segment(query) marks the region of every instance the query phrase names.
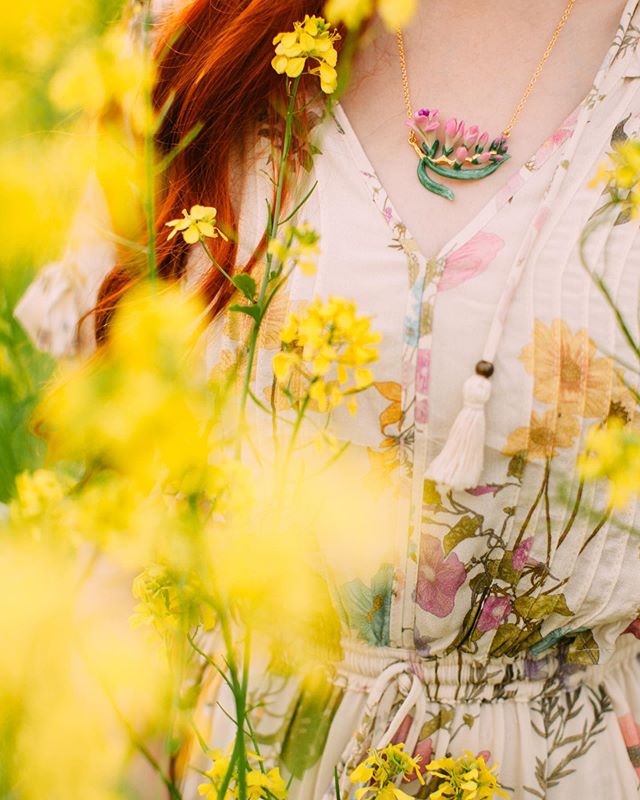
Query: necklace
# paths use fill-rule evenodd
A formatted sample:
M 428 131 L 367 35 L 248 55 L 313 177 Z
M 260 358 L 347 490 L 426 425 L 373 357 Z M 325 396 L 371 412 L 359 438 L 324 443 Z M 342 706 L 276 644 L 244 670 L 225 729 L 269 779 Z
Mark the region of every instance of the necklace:
M 481 133 L 478 126 L 465 127 L 464 121 L 452 118 L 441 122 L 438 109 L 421 109 L 414 114 L 412 107 L 403 34 L 398 28 L 396 34 L 401 70 L 404 98 L 407 114 L 407 124 L 411 129 L 408 142 L 419 158 L 418 175 L 421 184 L 428 190 L 449 200 L 453 200 L 455 196 L 451 189 L 435 181 L 429 174 L 429 170 L 440 176 L 463 181 L 482 179 L 492 174 L 509 159 L 508 142 L 512 131 L 555 46 L 560 34 L 568 20 L 576 0 L 570 0 L 507 125 L 501 135 L 490 141 L 488 133 Z

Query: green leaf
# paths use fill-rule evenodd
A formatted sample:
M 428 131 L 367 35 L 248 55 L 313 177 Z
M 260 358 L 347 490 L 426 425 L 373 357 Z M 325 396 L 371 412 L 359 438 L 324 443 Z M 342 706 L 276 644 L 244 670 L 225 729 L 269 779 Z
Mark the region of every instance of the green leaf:
M 525 619 L 542 619 L 554 613 L 560 614 L 566 616 L 572 616 L 573 612 L 569 608 L 563 594 L 556 595 L 547 595 L 534 598 L 525 596 L 517 598 L 514 604 L 514 610 Z
M 441 507 L 441 497 L 436 487 L 436 483 L 429 479 L 424 480 L 423 495 L 423 503 L 426 505 Z
M 566 659 L 568 663 L 572 663 L 587 666 L 598 664 L 600 659 L 600 653 L 599 648 L 594 638 L 592 631 L 582 631 L 577 634 L 571 643 L 566 654 Z
M 443 542 L 444 551 L 446 556 L 461 542 L 467 539 L 475 536 L 481 524 L 481 518 L 476 516 L 466 516 L 461 518 L 445 536 Z
M 497 657 L 501 656 L 518 640 L 522 633 L 519 627 L 512 623 L 503 623 L 497 630 L 492 641 L 489 655 Z
M 256 283 L 253 277 L 245 273 L 241 273 L 232 277 L 232 283 L 245 297 L 252 301 L 255 296 L 256 292 Z
M 526 452 L 520 452 L 511 457 L 508 465 L 507 476 L 516 478 L 517 480 L 521 480 L 523 476 L 526 463 Z
M 344 692 L 319 671 L 304 682 L 302 692 L 293 710 L 284 739 L 281 760 L 293 777 L 301 779 L 307 770 L 317 763 L 325 749 L 325 745 L 333 718 Z
M 490 588 L 492 581 L 491 575 L 488 572 L 484 571 L 472 577 L 469 584 L 471 591 L 477 594 L 481 595 Z
M 445 729 L 453 720 L 455 715 L 453 710 L 449 708 L 443 708 L 436 716 L 424 723 L 419 735 L 419 740 L 421 741 L 426 738 L 430 737 L 440 729 Z
M 499 579 L 514 586 L 517 584 L 520 578 L 520 573 L 513 568 L 512 562 L 513 554 L 511 551 L 506 551 L 499 564 L 497 576 Z
M 231 306 L 230 305 L 229 310 L 232 311 L 245 314 L 253 318 L 254 320 L 259 321 L 260 317 L 260 310 L 259 306 L 255 305 L 241 305 L 235 304 Z

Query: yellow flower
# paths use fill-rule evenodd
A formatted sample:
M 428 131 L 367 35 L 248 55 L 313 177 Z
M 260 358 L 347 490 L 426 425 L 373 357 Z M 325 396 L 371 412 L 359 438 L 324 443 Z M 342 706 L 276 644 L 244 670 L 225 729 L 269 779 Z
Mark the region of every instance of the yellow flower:
M 277 258 L 284 265 L 287 260 L 292 260 L 295 266 L 299 266 L 304 275 L 313 276 L 316 271 L 316 258 L 320 251 L 318 244 L 320 235 L 305 222 L 302 226 L 291 226 L 285 231 L 284 240 L 278 239 L 272 240 L 269 245 L 269 252 Z
M 353 395 L 368 388 L 373 382 L 373 373 L 365 366 L 378 358 L 378 352 L 375 346 L 380 340 L 380 335 L 371 330 L 369 317 L 357 317 L 355 303 L 331 296 L 326 304 L 317 298 L 304 312 L 291 314 L 281 334 L 281 340 L 286 348 L 274 358 L 273 368 L 277 380 L 284 386 L 295 373 L 302 374 L 308 382 L 308 397 L 314 401 L 321 412 L 330 410 L 348 399 L 351 413 L 355 413 L 356 406 Z M 327 380 L 327 374 L 335 367 L 337 380 Z
M 553 457 L 557 448 L 565 449 L 571 447 L 580 433 L 580 427 L 577 417 L 550 409 L 540 416 L 533 410 L 529 427 L 520 427 L 511 433 L 503 450 L 504 455 L 516 455 L 524 452 L 528 461 L 541 460 Z
M 623 208 L 628 209 L 633 217 L 637 216 L 640 199 L 640 140 L 628 139 L 615 146 L 614 151 L 610 154 L 608 163 L 601 165 L 590 186 L 594 187 L 603 182 L 607 184 L 612 193 L 614 201 L 622 204 Z
M 330 95 L 337 87 L 337 52 L 333 43 L 340 38 L 336 31 L 331 29 L 325 20 L 320 17 L 306 15 L 302 22 L 294 22 L 294 31 L 279 33 L 272 41 L 276 46 L 275 55 L 272 60 L 272 66 L 278 74 L 285 74 L 290 78 L 298 78 L 304 71 L 310 58 L 316 64 L 308 70 L 308 73 L 320 77 L 322 91 Z
M 358 29 L 364 21 L 368 18 L 377 10 L 387 26 L 391 30 L 403 27 L 407 24 L 415 12 L 416 6 L 416 0 L 359 0 L 328 0 L 325 7 L 325 13 L 328 19 L 334 24 L 343 23 L 350 29 Z
M 630 499 L 640 491 L 640 433 L 636 430 L 625 428 L 621 420 L 612 417 L 606 426 L 596 426 L 590 429 L 587 435 L 585 450 L 579 461 L 580 470 L 586 481 L 605 477 L 609 482 L 609 501 L 612 506 L 619 507 L 626 505 Z
M 424 779 L 419 764 L 420 756 L 412 757 L 404 751 L 404 743 L 389 745 L 381 750 L 370 750 L 367 758 L 362 762 L 350 773 L 349 778 L 352 784 L 364 784 L 355 792 L 356 800 L 410 800 L 410 796 L 397 787 L 395 783 L 399 778 L 406 781 L 418 780 L 424 786 Z
M 217 210 L 213 207 L 207 207 L 195 204 L 188 213 L 186 209 L 182 210 L 183 218 L 167 222 L 166 226 L 174 228 L 167 238 L 171 240 L 178 232 L 182 232 L 184 241 L 189 244 L 194 244 L 206 237 L 213 238 L 221 237 L 225 242 L 229 240 L 216 224 Z
M 430 800 L 491 800 L 495 797 L 503 797 L 508 798 L 508 794 L 500 787 L 495 772 L 498 765 L 488 768 L 482 756 L 475 757 L 468 752 L 463 756 L 457 759 L 447 757 L 432 761 L 425 767 L 425 771 L 430 775 L 441 780 L 436 791 L 430 793 Z
M 556 406 L 561 414 L 575 414 L 588 418 L 604 418 L 608 413 L 613 374 L 612 362 L 606 357 L 598 357 L 596 348 L 585 329 L 572 333 L 564 320 L 554 320 L 549 327 L 536 319 L 533 336 L 533 342 L 524 348 L 520 357 L 528 371 L 534 377 L 534 395 L 540 402 Z

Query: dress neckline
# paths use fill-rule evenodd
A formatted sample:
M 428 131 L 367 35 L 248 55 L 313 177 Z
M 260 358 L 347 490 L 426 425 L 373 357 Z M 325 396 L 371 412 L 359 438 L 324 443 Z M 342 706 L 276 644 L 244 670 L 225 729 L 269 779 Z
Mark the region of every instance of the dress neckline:
M 467 242 L 480 232 L 503 206 L 511 200 L 528 181 L 555 153 L 564 148 L 574 135 L 582 116 L 591 112 L 590 99 L 601 84 L 618 53 L 624 36 L 633 16 L 633 10 L 640 0 L 627 0 L 613 39 L 595 75 L 592 87 L 574 109 L 556 129 L 523 164 L 518 171 L 502 184 L 474 216 L 447 241 L 435 254 L 426 253 L 418 246 L 416 238 L 397 212 L 388 194 L 349 119 L 344 108 L 340 102 L 335 103 L 333 116 L 344 135 L 340 137 L 347 144 L 353 160 L 367 189 L 386 222 L 393 230 L 402 229 L 413 244 L 413 250 L 427 261 L 439 261 Z

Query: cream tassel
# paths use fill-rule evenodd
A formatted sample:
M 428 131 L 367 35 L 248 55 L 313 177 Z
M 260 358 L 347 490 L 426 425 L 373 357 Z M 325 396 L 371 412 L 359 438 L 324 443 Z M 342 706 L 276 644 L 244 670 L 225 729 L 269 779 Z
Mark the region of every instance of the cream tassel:
M 463 391 L 463 407 L 454 422 L 442 451 L 433 461 L 427 470 L 426 477 L 438 483 L 449 486 L 456 491 L 473 488 L 479 484 L 484 464 L 484 456 L 486 425 L 485 408 L 491 394 L 491 384 L 489 379 L 493 373 L 493 365 L 487 361 L 480 361 L 476 367 L 476 374 L 466 380 Z

